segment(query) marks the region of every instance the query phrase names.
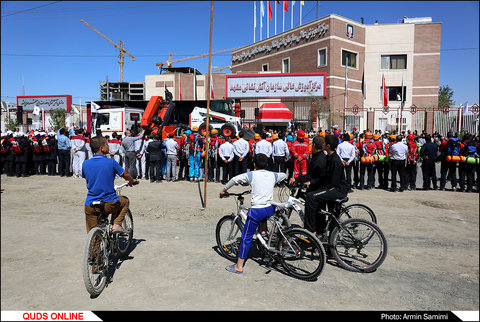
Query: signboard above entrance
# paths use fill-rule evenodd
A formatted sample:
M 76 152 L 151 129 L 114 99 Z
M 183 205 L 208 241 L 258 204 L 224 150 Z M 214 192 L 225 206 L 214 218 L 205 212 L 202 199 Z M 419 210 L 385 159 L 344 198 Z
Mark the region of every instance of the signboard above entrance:
M 226 75 L 226 97 L 231 98 L 275 98 L 298 97 L 316 97 L 321 96 L 326 97 L 326 73 L 289 73 L 281 74 L 278 73 L 274 74 L 255 74 L 233 75 Z

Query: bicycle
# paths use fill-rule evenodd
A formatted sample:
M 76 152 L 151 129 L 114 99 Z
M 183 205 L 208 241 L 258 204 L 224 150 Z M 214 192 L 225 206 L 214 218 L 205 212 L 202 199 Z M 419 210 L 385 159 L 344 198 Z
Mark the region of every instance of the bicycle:
M 112 230 L 114 216 L 105 212 L 103 201 L 93 201 L 90 206 L 96 209 L 99 214 L 97 220 L 97 226 L 88 232 L 83 258 L 82 273 L 86 290 L 93 296 L 98 296 L 103 290 L 107 284 L 108 272 L 116 257 L 123 257 L 127 255 L 133 239 L 133 217 L 129 208 L 122 223 L 122 227 L 128 232 L 120 233 L 113 233 Z M 129 183 L 125 183 L 115 187 L 117 195 L 121 196 L 121 189 Z M 139 184 L 138 180 L 135 184 Z
M 275 262 L 280 262 L 283 268 L 293 277 L 304 280 L 314 280 L 320 275 L 326 262 L 326 256 L 325 251 L 320 241 L 310 232 L 302 228 L 292 227 L 285 213 L 283 204 L 273 204 L 276 208 L 275 213 L 267 221 L 266 233 L 264 236 L 257 230 L 255 237 L 257 241 L 257 245 L 262 254 L 262 259 L 266 255 L 269 259 L 266 266 L 272 266 Z M 241 235 L 247 216 L 248 208 L 243 205 L 244 199 L 244 195 L 250 193 L 250 190 L 239 193 L 230 193 L 227 195 L 236 197 L 237 212 L 222 217 L 217 224 L 216 229 L 216 240 L 218 248 L 222 255 L 230 260 L 235 261 L 237 258 L 241 241 Z
M 304 186 L 300 184 L 288 185 L 290 184 L 279 184 L 278 197 L 282 202 L 289 201 L 292 205 L 287 213 L 287 215 L 291 223 L 303 227 L 304 219 L 304 212 L 302 209 L 305 205 L 303 200 L 305 197 L 305 193 L 303 190 Z M 373 210 L 364 204 L 356 203 L 345 206 L 342 202 L 339 212 L 338 219 L 343 221 L 347 219 L 355 218 L 359 218 L 367 220 L 377 224 L 377 219 Z M 297 217 L 301 220 L 300 224 L 292 215 L 293 212 L 297 212 Z
M 345 207 L 344 203 L 348 201 L 348 196 L 342 199 L 338 199 L 333 202 L 333 211 L 319 210 L 317 215 L 325 215 L 329 217 L 323 231 L 318 235 L 321 242 L 326 249 L 330 251 L 331 255 L 336 261 L 338 265 L 350 271 L 359 272 L 370 272 L 374 271 L 382 264 L 386 257 L 388 249 L 387 242 L 384 234 L 377 224 L 362 218 L 351 218 L 344 220 L 340 220 L 341 212 Z M 292 196 L 285 204 L 287 209 L 292 208 L 301 204 L 301 200 Z M 297 196 L 301 197 L 302 193 L 297 192 Z

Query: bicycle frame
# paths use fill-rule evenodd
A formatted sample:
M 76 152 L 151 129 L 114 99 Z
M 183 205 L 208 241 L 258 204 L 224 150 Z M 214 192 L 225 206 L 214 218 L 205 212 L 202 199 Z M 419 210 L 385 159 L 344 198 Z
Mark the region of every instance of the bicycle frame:
M 285 253 L 274 249 L 276 248 L 272 245 L 273 237 L 276 233 L 280 233 L 281 235 L 290 247 L 291 250 L 293 247 L 290 242 L 286 237 L 284 233 L 281 225 L 275 213 L 275 214 L 268 219 L 269 221 L 273 222 L 274 226 L 271 233 L 269 234 L 268 241 L 265 240 L 258 230 L 255 234 L 257 239 L 262 245 L 268 253 L 280 254 Z M 239 195 L 235 194 L 237 206 L 237 215 L 231 214 L 235 217 L 232 222 L 232 226 L 229 234 L 232 234 L 233 230 L 235 229 L 237 220 L 243 220 L 245 223 L 247 219 L 247 213 L 249 208 L 243 205 L 244 198 L 243 193 Z M 276 204 L 277 207 L 284 208 L 288 207 L 290 204 L 288 201 L 280 204 Z

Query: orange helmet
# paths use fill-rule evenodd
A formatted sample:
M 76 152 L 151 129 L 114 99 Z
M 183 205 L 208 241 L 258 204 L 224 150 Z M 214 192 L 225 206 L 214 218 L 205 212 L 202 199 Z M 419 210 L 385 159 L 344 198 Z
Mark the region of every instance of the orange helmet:
M 374 134 L 373 137 L 374 140 L 378 140 L 380 137 L 380 135 L 376 134 Z
M 216 129 L 212 129 L 211 134 L 217 134 L 218 132 L 218 130 Z
M 198 132 L 198 127 L 197 126 L 193 126 L 192 131 L 194 132 Z
M 319 133 L 320 136 L 325 137 L 326 135 L 326 133 L 322 131 L 322 132 Z
M 372 138 L 372 134 L 369 132 L 365 132 L 365 138 L 367 139 L 371 139 Z
M 395 140 L 396 140 L 396 135 L 393 134 L 389 136 L 390 139 Z
M 260 135 L 261 134 L 255 133 L 254 138 L 255 139 L 260 139 L 261 138 Z
M 279 138 L 278 135 L 279 134 L 273 134 L 272 137 L 273 140 L 275 140 Z

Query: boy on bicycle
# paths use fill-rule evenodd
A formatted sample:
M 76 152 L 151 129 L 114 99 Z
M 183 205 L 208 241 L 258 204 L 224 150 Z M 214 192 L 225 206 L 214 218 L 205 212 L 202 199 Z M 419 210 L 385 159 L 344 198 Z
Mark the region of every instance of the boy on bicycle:
M 243 267 L 254 235 L 260 223 L 265 223 L 268 218 L 274 214 L 275 208 L 271 203 L 273 202 L 273 192 L 275 184 L 286 179 L 287 175 L 284 173 L 271 172 L 267 170 L 268 164 L 268 157 L 264 154 L 260 153 L 255 155 L 254 160 L 254 164 L 255 170 L 251 172 L 247 172 L 236 176 L 229 180 L 220 194 L 220 198 L 223 196 L 228 196 L 227 190 L 235 185 L 244 184 L 250 184 L 251 188 L 251 206 L 247 214 L 247 218 L 242 233 L 242 240 L 240 246 L 237 263 L 226 267 L 228 271 L 239 274 L 243 273 Z
M 117 174 L 129 182 L 130 187 L 136 182 L 114 159 L 105 157 L 109 154 L 109 148 L 107 139 L 102 136 L 96 136 L 91 139 L 90 144 L 93 153 L 93 157 L 83 162 L 82 169 L 82 178 L 86 178 L 86 184 L 88 191 L 84 207 L 86 218 L 86 225 L 87 233 L 97 225 L 97 211 L 89 205 L 94 201 L 104 201 L 105 211 L 108 214 L 112 213 L 117 216 L 114 218 L 113 233 L 120 233 L 125 232 L 121 225 L 129 207 L 129 201 L 127 197 L 117 195 L 114 186 L 114 181 Z

